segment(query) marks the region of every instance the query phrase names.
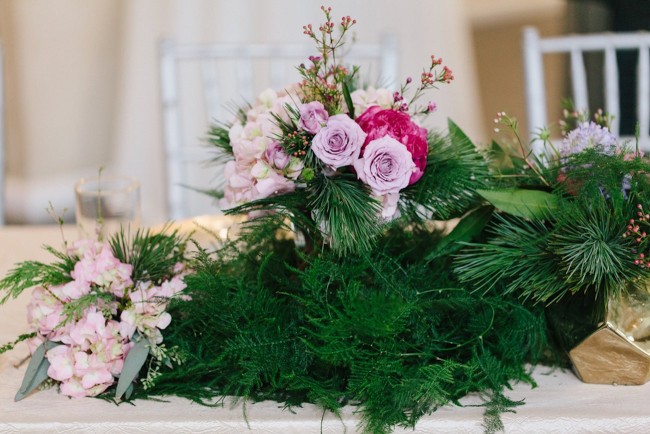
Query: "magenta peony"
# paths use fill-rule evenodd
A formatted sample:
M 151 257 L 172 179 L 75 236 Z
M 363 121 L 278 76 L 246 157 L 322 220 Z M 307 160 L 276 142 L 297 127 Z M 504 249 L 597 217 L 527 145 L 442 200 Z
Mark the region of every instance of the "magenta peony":
M 422 176 L 426 167 L 428 150 L 427 134 L 427 130 L 421 127 L 414 122 L 406 112 L 400 112 L 390 109 L 383 109 L 378 106 L 370 106 L 362 115 L 358 117 L 357 122 L 363 131 L 367 133 L 362 154 L 364 157 L 368 144 L 377 139 L 387 136 L 391 137 L 404 145 L 410 154 L 414 163 L 416 168 L 411 175 L 408 184 L 410 185 L 418 181 Z

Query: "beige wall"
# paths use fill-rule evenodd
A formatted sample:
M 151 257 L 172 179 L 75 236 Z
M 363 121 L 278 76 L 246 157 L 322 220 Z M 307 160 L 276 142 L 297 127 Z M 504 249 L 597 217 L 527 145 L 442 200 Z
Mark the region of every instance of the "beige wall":
M 47 177 L 89 165 L 99 165 L 106 160 L 110 150 L 117 67 L 116 31 L 119 24 L 119 9 L 113 0 L 73 1 L 6 1 L 0 2 L 0 14 L 3 18 L 1 35 L 6 49 L 7 124 L 7 142 L 8 174 L 21 177 Z
M 523 68 L 522 41 L 522 29 L 526 26 L 534 26 L 538 28 L 542 37 L 565 34 L 567 26 L 567 6 L 564 0 L 466 0 L 472 29 L 483 114 L 483 128 L 490 133 L 494 129 L 493 119 L 497 112 L 504 111 L 518 119 L 521 131 L 525 135 L 527 131 Z M 547 90 L 548 119 L 552 122 L 558 120 L 560 115 L 560 104 L 564 91 L 566 58 L 559 56 L 545 56 L 545 79 Z

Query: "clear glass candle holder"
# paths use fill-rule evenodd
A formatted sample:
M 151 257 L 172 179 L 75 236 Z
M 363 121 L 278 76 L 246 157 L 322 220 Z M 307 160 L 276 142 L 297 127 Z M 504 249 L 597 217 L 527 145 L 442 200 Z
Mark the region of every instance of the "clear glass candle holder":
M 136 179 L 124 176 L 103 176 L 79 180 L 75 186 L 76 210 L 76 221 L 81 236 L 87 238 L 99 237 L 99 239 L 104 239 L 124 228 L 124 230 L 135 229 L 140 225 L 141 218 L 140 199 L 140 185 Z

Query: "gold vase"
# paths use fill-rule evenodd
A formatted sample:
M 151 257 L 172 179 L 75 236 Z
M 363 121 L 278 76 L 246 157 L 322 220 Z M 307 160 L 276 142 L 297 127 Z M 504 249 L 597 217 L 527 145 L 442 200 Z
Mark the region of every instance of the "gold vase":
M 574 371 L 579 378 L 586 383 L 632 385 L 645 384 L 650 378 L 650 292 L 645 289 L 625 291 L 618 297 L 609 301 L 603 312 L 599 312 L 596 306 L 585 297 L 575 296 L 565 303 L 560 302 L 561 307 L 549 310 L 549 321 L 555 329 L 555 334 L 561 346 L 567 351 Z

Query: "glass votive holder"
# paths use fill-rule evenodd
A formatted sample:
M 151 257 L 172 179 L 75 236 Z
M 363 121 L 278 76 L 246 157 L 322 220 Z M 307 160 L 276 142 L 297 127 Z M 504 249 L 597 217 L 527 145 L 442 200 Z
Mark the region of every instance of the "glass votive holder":
M 124 228 L 125 231 L 137 228 L 140 224 L 141 217 L 140 200 L 140 185 L 136 179 L 124 176 L 109 176 L 103 175 L 98 177 L 82 179 L 75 184 L 75 193 L 76 207 L 75 212 L 77 225 L 81 236 L 85 238 L 92 238 L 97 237 L 102 240 Z

